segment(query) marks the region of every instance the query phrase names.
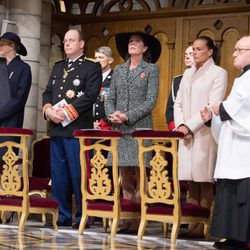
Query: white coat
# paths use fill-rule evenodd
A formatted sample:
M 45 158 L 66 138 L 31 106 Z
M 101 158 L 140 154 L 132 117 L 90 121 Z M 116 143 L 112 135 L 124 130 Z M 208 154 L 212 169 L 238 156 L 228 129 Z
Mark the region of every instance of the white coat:
M 176 102 L 174 108 L 174 117 L 176 128 L 182 124 L 186 124 L 191 129 L 194 134 L 193 138 L 189 141 L 185 140 L 181 140 L 179 144 L 178 154 L 179 178 L 181 180 L 190 180 L 198 182 L 213 182 L 213 178 L 216 159 L 217 146 L 211 134 L 211 129 L 205 125 L 201 118 L 200 111 L 205 105 L 215 103 L 223 100 L 227 87 L 228 79 L 227 72 L 222 68 L 215 65 L 213 59 L 211 58 L 198 69 L 194 67 L 187 69 L 184 73 L 177 96 Z

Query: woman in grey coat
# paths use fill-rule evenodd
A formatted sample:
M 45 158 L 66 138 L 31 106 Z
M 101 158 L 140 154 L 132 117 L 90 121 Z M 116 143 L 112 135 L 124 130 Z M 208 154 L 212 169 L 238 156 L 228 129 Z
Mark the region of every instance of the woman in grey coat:
M 116 45 L 119 53 L 123 58 L 128 60 L 124 64 L 116 66 L 114 70 L 110 89 L 108 97 L 105 103 L 105 112 L 114 130 L 122 131 L 124 135 L 118 144 L 118 164 L 121 168 L 123 198 L 140 202 L 139 186 L 138 149 L 137 142 L 132 138 L 131 133 L 135 128 L 153 128 L 151 113 L 156 103 L 158 91 L 159 79 L 159 71 L 158 67 L 155 63 L 159 58 L 161 51 L 161 44 L 156 38 L 148 34 L 141 32 L 131 32 L 129 33 L 120 33 L 116 35 Z M 131 233 L 135 231 L 136 223 L 132 223 L 134 225 L 126 225 L 120 232 L 127 233 Z M 135 189 L 133 183 L 133 176 L 135 172 L 137 184 Z

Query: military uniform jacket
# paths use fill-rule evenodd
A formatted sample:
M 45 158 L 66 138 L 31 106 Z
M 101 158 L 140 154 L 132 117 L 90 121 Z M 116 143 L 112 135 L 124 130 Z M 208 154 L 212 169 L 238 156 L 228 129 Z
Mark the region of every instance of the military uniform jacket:
M 64 128 L 61 124 L 50 123 L 50 136 L 69 137 L 73 137 L 73 131 L 78 129 L 87 128 L 93 128 L 93 105 L 100 91 L 102 80 L 102 75 L 100 63 L 95 63 L 86 59 L 84 56 L 78 58 L 68 69 L 68 60 L 63 60 L 56 63 L 53 68 L 50 76 L 48 85 L 43 93 L 43 105 L 50 103 L 50 104 L 55 105 L 64 98 L 68 104 L 71 104 L 78 114 L 79 116 Z
M 20 128 L 23 126 L 24 112 L 25 106 L 29 93 L 31 85 L 31 70 L 28 64 L 21 60 L 19 56 L 17 56 L 7 65 L 10 96 L 9 100 L 0 106 L 0 127 L 13 127 Z M 3 91 L 3 89 L 0 90 Z M 8 93 L 5 94 L 8 95 Z
M 108 92 L 110 87 L 112 75 L 113 71 L 111 70 L 109 74 L 107 76 L 102 83 L 102 85 L 100 93 L 95 104 L 94 105 L 94 121 L 98 120 L 99 121 L 102 119 L 104 119 L 106 123 L 107 122 L 105 114 L 104 106 L 104 102 L 107 98 Z
M 180 83 L 182 78 L 182 75 L 181 75 L 174 77 L 172 84 L 171 90 L 169 94 L 168 100 L 166 108 L 166 112 L 165 114 L 168 125 L 169 130 L 171 131 L 175 128 L 174 121 L 174 106 L 175 100 L 177 96 L 177 91 L 178 93 Z

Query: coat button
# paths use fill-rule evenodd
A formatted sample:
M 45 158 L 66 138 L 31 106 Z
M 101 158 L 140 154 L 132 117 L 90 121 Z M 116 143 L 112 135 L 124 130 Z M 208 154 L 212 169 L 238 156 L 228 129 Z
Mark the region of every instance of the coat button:
M 61 94 L 59 94 L 58 96 L 60 99 L 61 95 Z

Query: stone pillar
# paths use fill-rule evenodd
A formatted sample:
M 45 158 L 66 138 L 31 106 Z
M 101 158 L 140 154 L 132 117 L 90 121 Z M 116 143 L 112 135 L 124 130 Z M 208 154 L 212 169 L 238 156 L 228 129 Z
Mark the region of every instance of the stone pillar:
M 9 0 L 8 4 L 9 10 L 9 20 L 15 21 L 17 25 L 16 33 L 20 36 L 23 43 L 27 49 L 28 55 L 21 58 L 24 60 L 31 66 L 32 74 L 32 84 L 28 100 L 26 104 L 25 112 L 24 123 L 23 127 L 36 131 L 37 127 L 37 110 L 38 88 L 39 76 L 40 54 L 41 14 L 41 0 L 27 0 L 23 1 L 17 0 Z
M 2 20 L 6 19 L 6 6 L 5 5 L 1 3 L 0 6 L 0 23 L 1 23 L 0 27 L 0 31 L 1 31 L 2 25 Z
M 37 136 L 38 138 L 43 136 L 47 134 L 47 122 L 43 119 L 42 108 L 42 93 L 45 89 L 46 85 L 47 85 L 50 72 L 50 63 L 49 65 L 50 59 L 51 37 L 51 9 L 52 7 L 51 0 L 42 0 L 42 5 L 41 28 L 41 33 L 40 56 L 39 78 L 38 85 L 38 91 L 37 114 Z

